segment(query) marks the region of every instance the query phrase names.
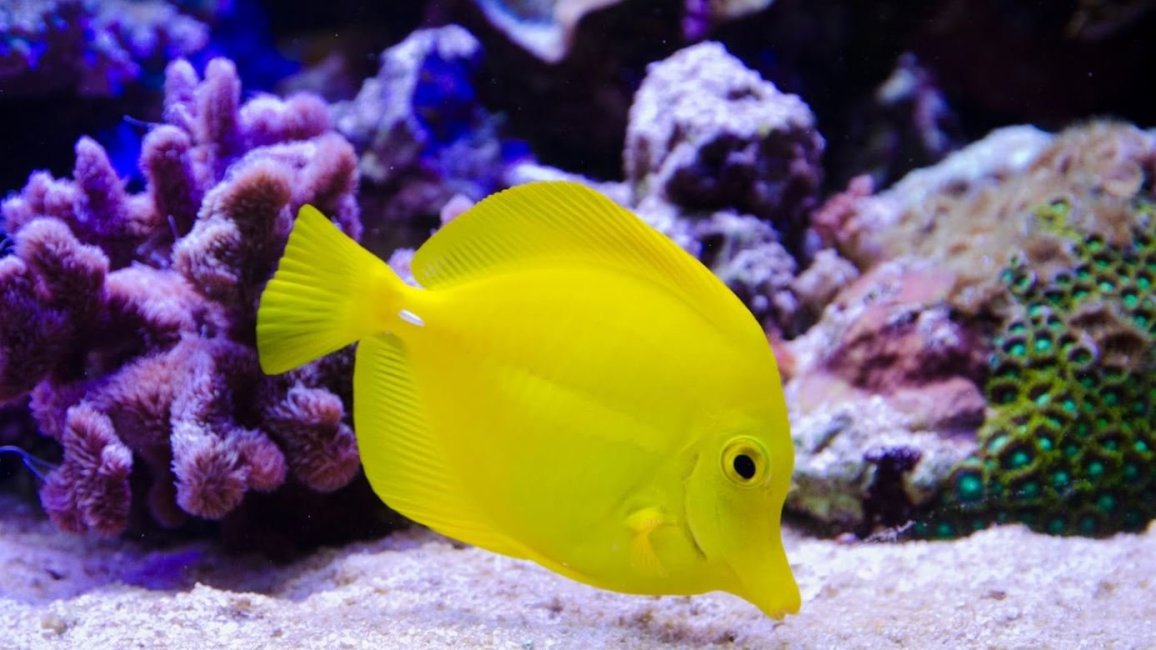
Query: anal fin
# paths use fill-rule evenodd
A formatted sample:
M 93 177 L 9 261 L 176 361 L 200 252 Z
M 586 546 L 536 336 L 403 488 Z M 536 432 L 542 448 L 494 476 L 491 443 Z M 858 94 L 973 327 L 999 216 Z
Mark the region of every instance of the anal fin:
M 404 343 L 393 334 L 379 334 L 362 339 L 359 344 L 354 375 L 354 424 L 363 465 L 374 491 L 392 508 L 405 516 L 449 537 L 508 556 L 525 557 L 520 545 L 495 528 L 462 485 L 459 474 L 448 463 L 444 439 L 430 429 L 420 391 L 414 381 Z

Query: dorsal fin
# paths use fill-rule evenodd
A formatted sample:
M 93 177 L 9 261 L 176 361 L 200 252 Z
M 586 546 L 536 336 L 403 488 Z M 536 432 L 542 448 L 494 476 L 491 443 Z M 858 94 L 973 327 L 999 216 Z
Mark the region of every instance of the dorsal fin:
M 489 196 L 434 234 L 415 254 L 411 266 L 415 279 L 426 288 L 445 288 L 514 267 L 521 269 L 571 262 L 606 265 L 649 280 L 680 296 L 688 305 L 731 335 L 763 337 L 749 311 L 725 285 L 696 259 L 626 209 L 596 191 L 574 182 L 553 181 L 524 184 Z

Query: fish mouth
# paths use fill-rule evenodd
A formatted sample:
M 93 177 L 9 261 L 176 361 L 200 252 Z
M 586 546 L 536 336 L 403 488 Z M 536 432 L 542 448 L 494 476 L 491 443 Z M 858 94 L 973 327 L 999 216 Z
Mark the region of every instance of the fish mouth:
M 756 556 L 753 554 L 733 569 L 739 584 L 737 595 L 752 603 L 771 618 L 778 620 L 789 614 L 796 614 L 801 608 L 801 594 L 780 541 L 776 540 L 771 549 L 763 551 Z

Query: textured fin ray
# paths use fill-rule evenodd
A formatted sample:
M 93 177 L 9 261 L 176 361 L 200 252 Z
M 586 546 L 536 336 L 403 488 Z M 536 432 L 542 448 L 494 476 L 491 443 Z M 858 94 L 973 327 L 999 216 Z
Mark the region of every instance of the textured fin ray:
M 447 536 L 505 555 L 523 558 L 526 554 L 519 546 L 493 527 L 458 480 L 458 473 L 446 464 L 448 457 L 443 448 L 444 442 L 430 430 L 419 391 L 412 379 L 404 343 L 394 335 L 383 334 L 367 337 L 359 343 L 354 376 L 354 422 L 362 462 L 373 489 L 389 506 L 402 514 Z
M 384 317 L 397 311 L 405 286 L 387 265 L 346 235 L 311 205 L 306 205 L 301 208 L 277 271 L 262 293 L 257 316 L 257 346 L 262 369 L 269 374 L 285 372 L 346 346 L 371 333 L 385 328 L 388 322 Z
M 418 283 L 430 288 L 451 286 L 509 269 L 574 263 L 610 266 L 653 282 L 678 296 L 707 319 L 737 336 L 762 337 L 761 331 L 742 303 L 701 263 L 629 211 L 594 190 L 573 182 L 537 182 L 514 187 L 486 198 L 431 237 L 415 254 L 411 268 Z

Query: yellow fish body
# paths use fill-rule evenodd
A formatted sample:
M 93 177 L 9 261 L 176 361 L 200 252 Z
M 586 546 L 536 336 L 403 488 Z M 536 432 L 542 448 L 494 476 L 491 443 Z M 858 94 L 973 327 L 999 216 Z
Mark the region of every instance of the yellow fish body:
M 445 535 L 505 555 L 529 559 L 568 577 L 601 588 L 637 594 L 695 594 L 719 589 L 736 594 L 775 618 L 798 611 L 800 596 L 782 546 L 779 520 L 794 461 L 778 370 L 762 330 L 740 301 L 699 262 L 611 200 L 578 184 L 550 182 L 524 185 L 490 196 L 443 228 L 415 253 L 411 269 L 421 288 L 405 285 L 387 265 L 351 240 L 311 206 L 302 207 L 278 270 L 262 296 L 256 325 L 262 369 L 279 374 L 358 340 L 354 380 L 354 426 L 365 471 L 376 493 L 393 509 Z

